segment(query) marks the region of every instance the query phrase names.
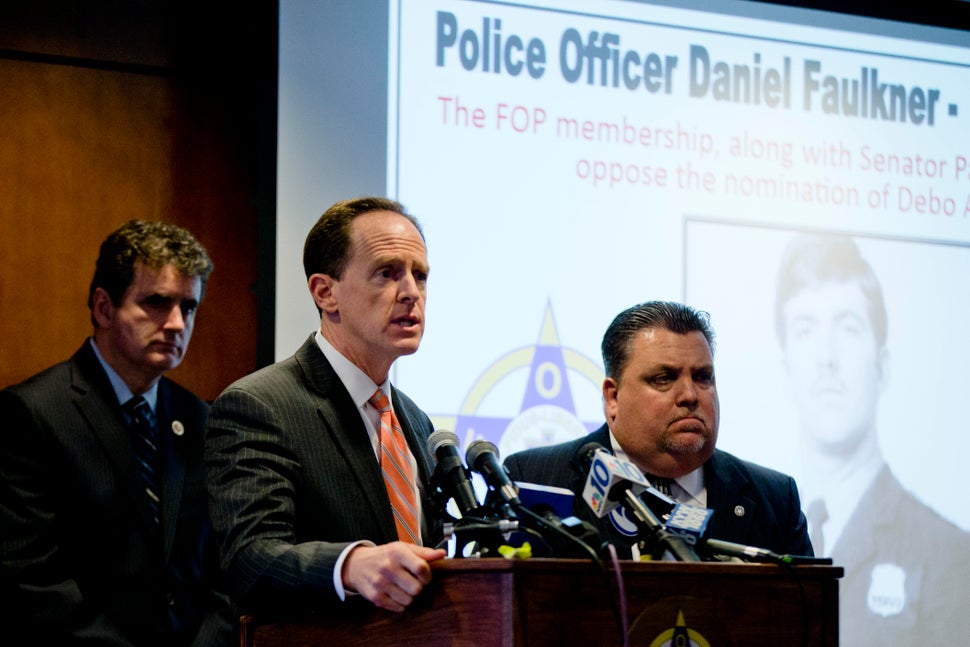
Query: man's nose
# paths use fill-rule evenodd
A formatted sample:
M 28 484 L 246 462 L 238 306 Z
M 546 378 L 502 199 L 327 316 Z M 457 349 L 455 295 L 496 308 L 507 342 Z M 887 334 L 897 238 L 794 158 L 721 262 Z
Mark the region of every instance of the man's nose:
M 174 305 L 170 310 L 166 321 L 164 327 L 167 330 L 173 330 L 180 331 L 185 328 L 185 318 L 179 305 Z
M 678 380 L 677 403 L 681 406 L 690 406 L 698 403 L 698 388 L 694 381 L 691 377 L 686 377 Z

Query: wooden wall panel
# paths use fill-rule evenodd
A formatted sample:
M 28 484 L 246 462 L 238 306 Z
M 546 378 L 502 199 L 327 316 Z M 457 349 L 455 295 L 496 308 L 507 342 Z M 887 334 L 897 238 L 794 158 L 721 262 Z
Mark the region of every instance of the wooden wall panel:
M 219 78 L 218 74 L 245 75 L 245 65 L 221 70 L 207 67 L 204 56 L 217 49 L 182 43 L 178 52 L 159 50 L 163 25 L 139 26 L 130 33 L 145 33 L 148 42 L 137 43 L 137 64 L 105 65 L 103 58 L 88 61 L 56 58 L 90 50 L 99 37 L 89 29 L 96 16 L 81 22 L 76 38 L 81 45 L 72 48 L 70 28 L 57 18 L 56 39 L 36 25 L 47 24 L 33 12 L 19 32 L 5 22 L 0 33 L 0 141 L 0 319 L 4 338 L 0 345 L 0 389 L 68 357 L 91 331 L 86 295 L 100 241 L 128 218 L 161 218 L 188 227 L 207 248 L 216 265 L 185 362 L 170 376 L 210 401 L 231 381 L 256 368 L 256 258 L 257 252 L 256 139 L 253 115 L 231 110 L 238 98 L 225 93 L 239 84 Z M 166 61 L 178 58 L 214 74 L 211 85 L 167 68 L 142 66 L 145 60 Z M 12 41 L 30 56 L 8 50 Z M 55 49 L 53 58 L 44 59 L 44 47 Z M 146 15 L 157 23 L 161 10 Z M 204 34 L 206 25 L 195 25 L 195 33 Z

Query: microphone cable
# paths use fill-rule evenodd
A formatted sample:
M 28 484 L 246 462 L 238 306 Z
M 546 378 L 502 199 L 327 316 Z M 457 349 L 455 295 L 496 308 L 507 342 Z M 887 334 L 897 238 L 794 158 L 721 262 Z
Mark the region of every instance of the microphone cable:
M 619 601 L 614 598 L 609 573 L 596 551 L 585 542 L 556 526 L 523 505 L 514 507 L 516 513 L 522 513 L 542 526 L 562 535 L 586 552 L 602 578 L 607 595 L 624 647 L 629 643 L 626 628 L 626 602 L 622 577 L 615 549 L 612 544 L 608 544 L 615 572 L 618 579 Z

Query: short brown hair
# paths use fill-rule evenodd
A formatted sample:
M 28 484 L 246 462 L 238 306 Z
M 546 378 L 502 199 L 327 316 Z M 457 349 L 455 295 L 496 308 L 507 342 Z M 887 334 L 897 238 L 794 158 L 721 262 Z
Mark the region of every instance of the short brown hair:
M 418 221 L 408 213 L 403 205 L 390 199 L 378 197 L 361 197 L 336 203 L 323 213 L 309 232 L 304 245 L 303 262 L 307 279 L 315 273 L 325 274 L 335 279 L 339 279 L 349 259 L 350 243 L 350 225 L 355 218 L 366 213 L 377 211 L 390 211 L 406 217 L 415 227 L 424 240 L 424 234 Z
M 204 294 L 207 282 L 213 268 L 213 264 L 205 249 L 189 231 L 174 224 L 158 221 L 130 220 L 109 235 L 101 244 L 94 275 L 89 288 L 88 307 L 93 309 L 93 296 L 96 288 L 103 288 L 116 306 L 120 304 L 126 291 L 134 281 L 136 266 L 139 262 L 155 271 L 171 264 L 182 277 L 198 277 L 201 282 L 201 294 Z

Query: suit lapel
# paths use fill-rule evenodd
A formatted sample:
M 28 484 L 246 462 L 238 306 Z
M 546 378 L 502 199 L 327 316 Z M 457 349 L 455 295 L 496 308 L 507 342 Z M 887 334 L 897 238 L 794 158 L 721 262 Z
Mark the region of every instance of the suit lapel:
M 142 496 L 143 488 L 133 462 L 133 452 L 129 433 L 116 395 L 98 359 L 86 340 L 82 347 L 72 358 L 72 396 L 75 404 L 85 421 L 90 431 L 100 442 L 119 479 L 123 483 L 122 487 L 146 530 L 151 531 L 154 524 L 146 499 Z
M 374 516 L 375 525 L 386 534 L 383 543 L 397 539 L 393 516 L 378 463 L 367 430 L 354 402 L 312 336 L 294 355 L 309 389 L 315 396 L 315 407 L 336 451 L 340 453 L 349 464 L 350 470 L 357 482 L 357 495 L 363 496 Z
M 570 475 L 569 489 L 573 490 L 577 498 L 577 502 L 584 506 L 588 505 L 582 498 L 588 476 L 588 470 L 576 469 L 572 466 L 581 466 L 583 457 L 579 456 L 579 451 L 589 443 L 593 442 L 598 443 L 611 452 L 613 451 L 609 435 L 609 427 L 604 424 L 593 433 L 581 439 L 576 446 L 576 450 L 571 457 L 568 465 L 562 466 L 564 471 Z
M 892 534 L 892 528 L 896 521 L 894 516 L 900 508 L 902 497 L 902 491 L 892 475 L 888 466 L 884 464 L 877 476 L 863 495 L 851 514 L 843 532 L 828 552 L 838 564 L 849 567 L 866 562 L 875 551 L 875 543 L 872 538 L 881 533 Z M 871 534 L 867 537 L 858 537 L 858 529 L 870 529 Z M 849 533 L 847 529 L 852 529 L 857 532 Z
M 159 426 L 159 440 L 164 459 L 162 463 L 162 510 L 164 538 L 164 554 L 167 561 L 173 543 L 179 515 L 186 469 L 186 444 L 184 434 L 174 434 L 173 427 L 175 413 L 172 409 L 172 399 L 168 384 L 163 379 L 159 384 L 156 414 Z M 201 433 L 203 430 L 191 430 L 195 433 Z
M 746 476 L 725 460 L 720 452 L 716 451 L 711 459 L 705 464 L 704 471 L 705 485 L 707 492 L 707 508 L 717 511 L 711 521 L 710 536 L 727 541 L 744 542 L 748 540 L 751 524 L 756 515 L 757 503 L 746 493 L 750 485 Z
M 589 469 L 582 469 L 583 458 L 579 452 L 589 443 L 594 442 L 598 443 L 611 452 L 613 451 L 609 435 L 609 427 L 604 424 L 599 429 L 587 436 L 576 441 L 573 452 L 566 463 L 558 467 L 568 480 L 567 488 L 574 492 L 574 511 L 579 519 L 587 519 L 597 527 L 604 539 L 608 537 L 617 545 L 626 546 L 630 544 L 630 538 L 623 535 L 617 528 L 609 515 L 598 519 L 592 512 L 590 506 L 583 496 L 588 478 Z

